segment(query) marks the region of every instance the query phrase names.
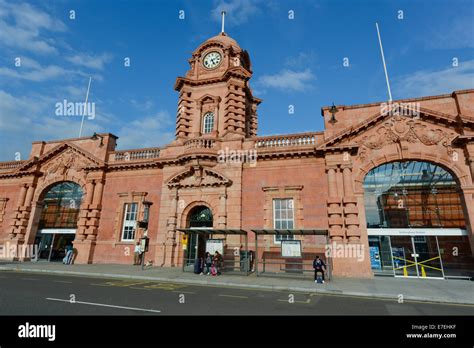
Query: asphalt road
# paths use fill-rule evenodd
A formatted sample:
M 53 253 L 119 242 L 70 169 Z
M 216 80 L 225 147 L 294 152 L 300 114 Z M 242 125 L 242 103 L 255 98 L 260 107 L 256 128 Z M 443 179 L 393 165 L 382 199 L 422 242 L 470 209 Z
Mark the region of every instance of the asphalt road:
M 0 315 L 319 315 L 474 315 L 474 306 L 464 305 L 428 303 L 409 301 L 398 303 L 398 299 L 386 300 L 336 295 L 323 295 L 315 294 L 208 286 L 196 286 L 150 281 L 118 280 L 18 272 L 0 272 Z

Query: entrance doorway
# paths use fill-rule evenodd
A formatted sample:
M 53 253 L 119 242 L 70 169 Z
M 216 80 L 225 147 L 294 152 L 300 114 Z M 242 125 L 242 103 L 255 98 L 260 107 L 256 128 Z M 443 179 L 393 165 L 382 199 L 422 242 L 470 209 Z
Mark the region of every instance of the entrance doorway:
M 196 259 L 200 257 L 204 257 L 206 245 L 206 239 L 205 234 L 197 233 L 189 233 L 189 239 L 187 247 L 185 261 L 185 265 L 193 265 Z M 213 227 L 213 219 L 211 210 L 205 206 L 197 206 L 192 209 L 189 214 L 188 228 L 195 229 L 208 229 Z
M 68 245 L 72 245 L 73 239 L 74 241 L 75 234 L 71 233 L 41 233 L 36 236 L 35 245 L 38 245 L 38 254 L 37 261 L 61 261 L 65 257 L 66 253 L 66 248 Z
M 408 160 L 385 163 L 370 170 L 364 178 L 364 200 L 372 270 L 374 274 L 407 277 L 434 278 L 472 278 L 474 274 L 474 259 L 468 235 L 464 211 L 465 203 L 462 198 L 462 191 L 458 181 L 448 169 L 432 162 Z
M 437 240 L 437 236 L 392 236 L 391 239 L 394 270 L 395 276 L 410 277 L 420 277 L 425 278 L 429 277 L 436 278 L 444 278 L 444 274 Z
M 38 230 L 35 239 L 35 244 L 38 245 L 38 254 L 35 260 L 50 261 L 61 261 L 65 255 L 67 246 L 72 246 L 75 236 L 83 194 L 81 187 L 77 184 L 72 182 L 60 182 L 52 186 L 44 193 L 42 202 L 43 206 L 40 217 Z

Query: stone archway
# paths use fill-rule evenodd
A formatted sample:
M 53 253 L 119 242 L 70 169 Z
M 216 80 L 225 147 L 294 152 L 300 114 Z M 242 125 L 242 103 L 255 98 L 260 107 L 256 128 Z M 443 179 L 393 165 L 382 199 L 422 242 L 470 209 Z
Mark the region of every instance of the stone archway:
M 60 261 L 65 255 L 67 248 L 72 248 L 72 244 L 76 236 L 81 206 L 84 199 L 84 192 L 80 185 L 72 181 L 58 181 L 45 186 L 42 190 L 38 190 L 36 199 L 35 212 L 31 215 L 34 222 L 29 232 L 30 233 L 29 240 L 34 239 L 34 244 L 38 245 L 39 251 L 37 258 L 49 261 Z
M 388 161 L 374 160 L 365 167 L 371 167 L 363 177 L 362 202 L 360 211 L 361 223 L 368 236 L 372 270 L 376 273 L 389 274 L 396 276 L 435 277 L 471 277 L 474 266 L 472 255 L 472 233 L 467 233 L 470 229 L 469 211 L 462 185 L 469 179 L 469 175 L 462 175 L 462 169 L 454 165 L 440 164 L 441 160 L 434 161 L 431 156 L 424 156 L 423 160 L 418 158 Z M 450 250 L 453 245 L 456 245 L 458 255 L 454 257 Z

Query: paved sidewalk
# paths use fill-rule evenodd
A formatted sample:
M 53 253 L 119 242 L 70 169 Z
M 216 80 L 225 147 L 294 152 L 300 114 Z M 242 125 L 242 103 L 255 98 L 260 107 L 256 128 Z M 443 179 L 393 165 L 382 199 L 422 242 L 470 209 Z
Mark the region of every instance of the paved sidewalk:
M 134 279 L 169 282 L 196 285 L 200 284 L 233 287 L 329 294 L 345 295 L 391 299 L 397 302 L 401 294 L 404 300 L 412 300 L 445 303 L 474 304 L 474 282 L 466 280 L 410 279 L 387 277 L 377 277 L 373 279 L 351 279 L 337 278 L 323 284 L 315 284 L 309 279 L 264 277 L 233 275 L 223 275 L 216 277 L 196 275 L 192 273 L 182 272 L 181 268 L 165 268 L 155 267 L 141 270 L 140 266 L 110 264 L 64 265 L 60 263 L 26 262 L 0 262 L 0 271 L 17 271 L 69 275 L 76 275 L 92 277 L 126 279 Z

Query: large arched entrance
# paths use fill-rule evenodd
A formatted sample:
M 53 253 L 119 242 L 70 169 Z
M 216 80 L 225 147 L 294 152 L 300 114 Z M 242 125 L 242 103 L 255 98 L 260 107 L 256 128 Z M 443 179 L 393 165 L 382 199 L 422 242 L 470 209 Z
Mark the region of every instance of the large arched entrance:
M 81 203 L 83 195 L 83 191 L 79 185 L 73 182 L 65 181 L 50 186 L 42 195 L 42 203 L 43 205 L 35 239 L 35 244 L 39 246 L 38 253 L 38 260 L 55 261 L 60 261 L 65 255 L 65 250 L 67 246 L 71 246 L 75 236 Z
M 397 161 L 383 164 L 369 171 L 364 179 L 364 199 L 372 270 L 377 274 L 391 274 L 404 277 L 440 278 L 445 277 L 471 277 L 473 270 L 473 260 L 467 232 L 460 186 L 452 174 L 446 169 L 436 164 L 422 161 Z
M 213 218 L 211 210 L 206 206 L 196 206 L 189 211 L 187 222 L 187 227 L 193 229 L 207 229 L 213 227 Z M 188 246 L 186 251 L 185 264 L 188 265 L 193 264 L 195 259 L 198 257 L 203 257 L 205 252 L 206 244 L 205 238 L 203 234 L 197 233 L 190 233 L 189 236 Z

